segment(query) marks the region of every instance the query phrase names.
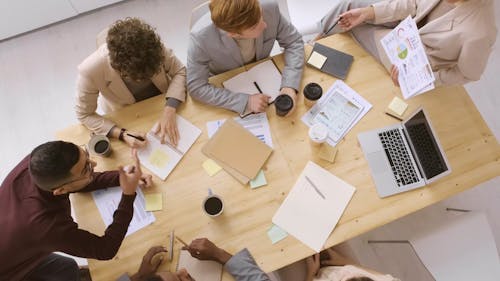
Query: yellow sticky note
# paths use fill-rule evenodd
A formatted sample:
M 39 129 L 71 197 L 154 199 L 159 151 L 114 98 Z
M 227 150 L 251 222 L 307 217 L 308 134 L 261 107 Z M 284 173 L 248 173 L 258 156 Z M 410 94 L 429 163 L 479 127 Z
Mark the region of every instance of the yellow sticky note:
M 167 165 L 169 161 L 169 157 L 167 153 L 159 149 L 155 149 L 150 155 L 149 160 L 150 163 L 158 168 L 163 168 Z
M 144 194 L 145 202 L 145 210 L 148 211 L 155 211 L 162 210 L 163 206 L 162 197 L 162 193 L 152 193 L 148 194 Z
M 308 63 L 319 69 L 321 69 L 327 59 L 327 57 L 317 52 L 313 51 L 311 55 L 308 60 Z
M 262 186 L 267 185 L 267 183 L 263 170 L 260 170 L 256 177 L 250 181 L 250 186 L 252 189 L 257 188 Z
M 210 176 L 212 176 L 219 172 L 222 168 L 214 161 L 211 159 L 206 159 L 208 160 L 204 161 L 202 165 L 205 170 L 208 174 Z
M 337 153 L 337 149 L 325 143 L 324 143 L 321 148 L 319 152 L 319 157 L 322 159 L 330 162 L 333 163 L 335 159 Z
M 408 106 L 408 104 L 406 103 L 398 97 L 394 97 L 388 107 L 389 109 L 400 116 L 402 116 L 407 108 Z

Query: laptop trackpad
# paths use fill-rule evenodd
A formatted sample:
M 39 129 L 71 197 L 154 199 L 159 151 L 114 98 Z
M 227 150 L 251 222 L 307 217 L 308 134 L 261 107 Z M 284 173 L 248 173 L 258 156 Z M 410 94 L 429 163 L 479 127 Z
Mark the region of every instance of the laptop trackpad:
M 382 151 L 377 151 L 379 152 L 368 153 L 366 157 L 367 157 L 367 161 L 370 163 L 370 167 L 372 170 L 374 174 L 386 173 L 390 168 L 387 161 L 385 153 Z

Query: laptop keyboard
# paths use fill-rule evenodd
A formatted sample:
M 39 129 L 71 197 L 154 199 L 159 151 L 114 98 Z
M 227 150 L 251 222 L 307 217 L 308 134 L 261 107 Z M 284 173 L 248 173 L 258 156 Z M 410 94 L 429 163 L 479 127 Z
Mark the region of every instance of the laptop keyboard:
M 402 186 L 414 183 L 419 181 L 416 170 L 413 165 L 408 151 L 402 138 L 401 132 L 398 128 L 393 130 L 391 130 L 379 133 L 379 137 L 381 141 L 386 154 L 390 163 L 396 182 L 398 186 Z

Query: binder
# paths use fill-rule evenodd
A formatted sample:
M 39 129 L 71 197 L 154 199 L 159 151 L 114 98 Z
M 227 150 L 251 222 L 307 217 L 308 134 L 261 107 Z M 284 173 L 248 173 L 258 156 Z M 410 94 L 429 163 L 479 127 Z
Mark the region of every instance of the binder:
M 354 59 L 352 55 L 345 53 L 318 43 L 316 43 L 313 48 L 312 52 L 307 61 L 307 64 L 312 66 L 318 69 L 323 72 L 331 75 L 340 79 L 345 80 L 350 69 Z M 318 57 L 318 53 L 320 58 L 325 56 L 326 60 L 319 62 L 313 62 L 312 59 Z

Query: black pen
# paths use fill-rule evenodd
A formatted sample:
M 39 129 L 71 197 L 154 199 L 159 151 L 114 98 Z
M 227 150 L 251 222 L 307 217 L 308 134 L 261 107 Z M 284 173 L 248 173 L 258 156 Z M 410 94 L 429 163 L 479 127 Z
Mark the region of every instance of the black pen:
M 343 17 L 339 17 L 337 21 L 328 29 L 326 33 L 322 33 L 325 35 L 327 35 L 339 22 L 342 18 Z
M 136 139 L 140 141 L 145 141 L 145 139 L 144 138 L 140 136 L 136 136 L 129 133 L 127 133 L 127 135 Z
M 260 93 L 262 94 L 263 93 L 258 84 L 256 83 L 258 82 L 253 81 L 255 82 L 253 82 L 255 86 L 259 92 Z

